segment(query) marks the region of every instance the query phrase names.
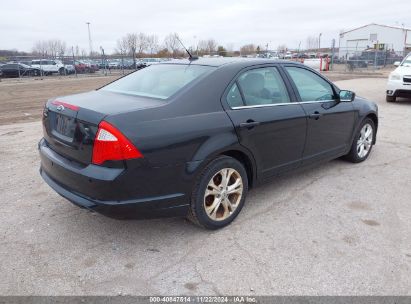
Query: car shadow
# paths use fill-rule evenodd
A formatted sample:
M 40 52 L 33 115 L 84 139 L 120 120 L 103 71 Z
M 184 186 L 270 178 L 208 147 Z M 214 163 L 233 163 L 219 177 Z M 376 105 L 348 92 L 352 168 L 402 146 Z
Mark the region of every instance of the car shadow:
M 391 104 L 394 104 L 409 105 L 411 105 L 411 99 L 409 98 L 397 98 L 395 102 Z
M 232 225 L 217 231 L 209 231 L 201 228 L 191 223 L 188 219 L 182 218 L 167 218 L 144 220 L 122 220 L 112 219 L 104 216 L 72 205 L 65 201 L 67 206 L 63 208 L 70 208 L 69 212 L 61 211 L 72 215 L 60 218 L 58 225 L 63 225 L 65 229 L 70 231 L 75 234 L 79 233 L 81 237 L 86 239 L 90 237 L 94 239 L 114 240 L 118 243 L 137 242 L 141 241 L 146 242 L 150 239 L 164 240 L 169 239 L 174 239 L 182 237 L 188 239 L 203 238 L 212 234 L 232 229 Z M 280 194 L 284 190 L 290 192 L 290 188 L 286 185 L 300 185 L 304 187 L 311 182 L 329 174 L 333 174 L 342 168 L 352 166 L 352 164 L 339 159 L 324 163 L 311 168 L 300 169 L 274 178 L 250 190 L 249 194 L 247 198 L 247 202 L 239 216 L 233 224 L 237 225 L 241 225 L 242 221 L 250 212 L 254 212 L 253 205 L 257 206 L 265 203 L 264 199 L 265 193 L 272 196 L 272 205 L 281 204 L 281 199 L 276 198 L 276 193 Z M 75 220 L 75 225 L 73 225 L 73 217 Z

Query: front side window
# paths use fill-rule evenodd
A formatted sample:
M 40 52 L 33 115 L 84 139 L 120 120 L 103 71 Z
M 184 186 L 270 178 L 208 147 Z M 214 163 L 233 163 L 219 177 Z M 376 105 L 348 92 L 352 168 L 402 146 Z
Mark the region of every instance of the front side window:
M 301 99 L 301 101 L 320 101 L 333 100 L 335 99 L 333 87 L 326 81 L 322 78 L 316 74 L 306 69 L 297 67 L 286 67 L 286 71 L 287 70 L 295 85 L 296 86 Z
M 247 106 L 270 105 L 286 103 L 290 103 L 290 99 L 287 90 L 280 74 L 276 67 L 267 67 L 265 68 L 261 68 L 249 70 L 240 75 L 235 83 L 230 90 L 227 97 L 227 101 L 231 107 Z M 240 89 L 244 98 L 243 102 L 241 98 Z
M 160 65 L 153 65 L 135 72 L 116 81 L 102 88 L 101 90 L 113 92 L 140 96 L 157 98 L 162 99 L 166 99 L 176 93 L 184 87 L 207 72 L 213 71 L 216 67 L 196 65 L 168 64 L 162 64 Z

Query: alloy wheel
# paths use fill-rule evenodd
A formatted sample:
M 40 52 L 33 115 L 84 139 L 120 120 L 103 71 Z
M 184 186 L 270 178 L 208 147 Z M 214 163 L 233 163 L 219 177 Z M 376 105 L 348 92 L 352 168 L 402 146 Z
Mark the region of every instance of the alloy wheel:
M 204 208 L 209 218 L 215 221 L 222 221 L 230 217 L 239 205 L 243 194 L 243 181 L 239 172 L 232 168 L 224 168 L 217 172 L 210 180 L 206 188 L 204 196 Z
M 360 132 L 359 137 L 357 141 L 357 153 L 360 158 L 363 158 L 367 156 L 371 149 L 372 144 L 373 140 L 373 129 L 371 125 L 367 123 L 362 128 Z

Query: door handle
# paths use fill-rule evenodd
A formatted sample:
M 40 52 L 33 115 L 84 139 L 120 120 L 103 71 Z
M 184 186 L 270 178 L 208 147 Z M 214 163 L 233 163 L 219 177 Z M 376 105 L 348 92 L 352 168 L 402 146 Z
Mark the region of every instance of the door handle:
M 322 114 L 317 111 L 316 111 L 308 116 L 310 117 L 308 118 L 317 120 L 322 116 L 324 115 Z
M 252 121 L 254 120 L 247 120 L 247 122 L 240 123 L 240 128 L 246 128 L 250 129 L 256 126 L 260 125 L 260 122 Z

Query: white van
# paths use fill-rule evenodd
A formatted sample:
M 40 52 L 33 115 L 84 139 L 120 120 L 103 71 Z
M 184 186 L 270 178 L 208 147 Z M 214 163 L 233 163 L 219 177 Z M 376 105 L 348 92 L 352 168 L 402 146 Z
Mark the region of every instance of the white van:
M 59 60 L 40 59 L 38 60 L 33 60 L 31 61 L 31 65 L 33 68 L 37 68 L 41 70 L 42 70 L 45 75 L 49 75 L 55 73 L 59 73 L 63 76 L 65 72 L 65 68 L 63 63 Z

